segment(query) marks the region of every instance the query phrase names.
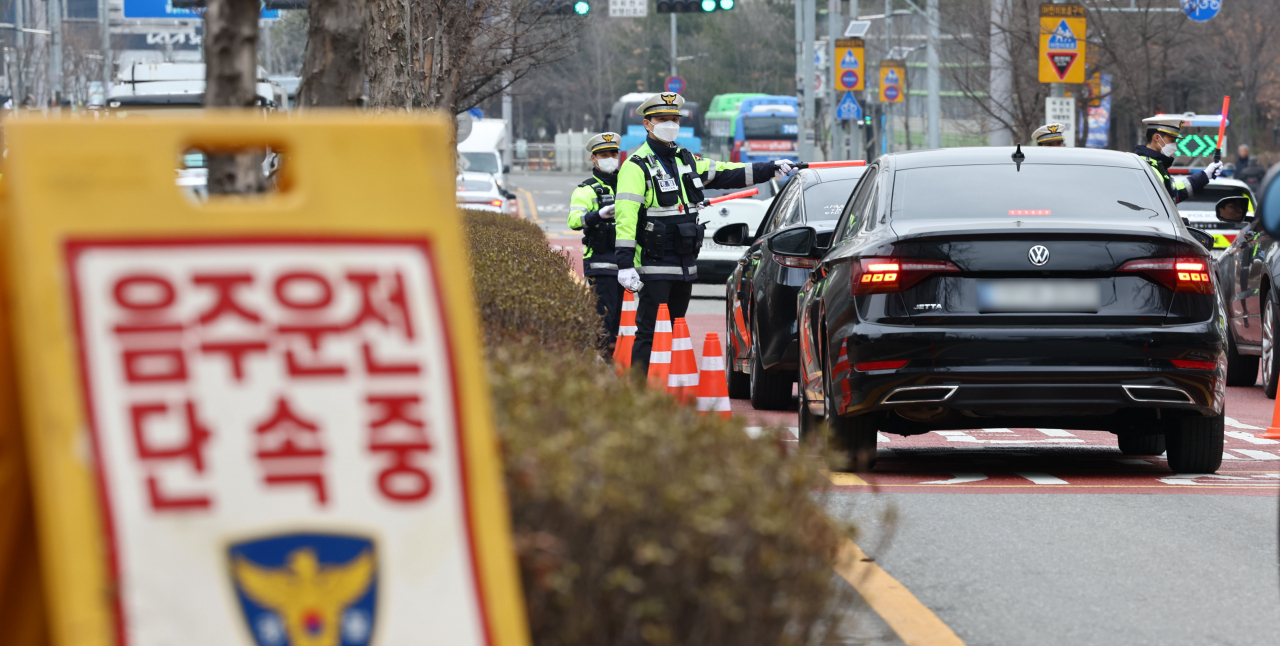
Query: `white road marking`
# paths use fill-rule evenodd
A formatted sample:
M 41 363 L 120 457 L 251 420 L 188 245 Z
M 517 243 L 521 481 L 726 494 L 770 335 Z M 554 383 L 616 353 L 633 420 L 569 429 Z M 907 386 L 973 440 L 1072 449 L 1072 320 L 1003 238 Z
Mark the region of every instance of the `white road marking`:
M 919 484 L 934 485 L 944 485 L 965 484 L 985 480 L 989 477 L 982 473 L 952 473 L 953 478 L 949 480 L 940 480 L 923 482 Z
M 935 433 L 944 437 L 949 441 L 956 442 L 981 443 L 984 441 L 970 436 L 967 432 L 961 431 L 932 431 Z
M 792 427 L 788 426 L 787 429 L 796 439 L 799 439 L 799 427 Z
M 889 443 L 890 439 L 881 433 L 877 432 L 877 442 L 884 443 Z
M 1225 417 L 1225 425 L 1248 430 L 1265 430 L 1263 428 L 1243 423 L 1236 420 L 1230 417 Z
M 1223 459 L 1232 459 L 1237 460 L 1242 459 L 1238 457 L 1225 451 L 1223 453 Z
M 1064 443 L 1085 443 L 1086 440 L 1079 438 L 1049 438 L 1051 439 L 1033 440 L 1024 440 L 1020 439 L 1016 440 L 980 440 L 988 443 L 997 444 L 1021 444 L 1044 443 L 1053 443 L 1057 444 Z
M 1009 429 L 1005 428 L 990 428 L 986 429 L 980 429 L 981 431 L 991 433 L 1013 433 L 1013 431 Z
M 1234 448 L 1231 450 L 1257 460 L 1280 460 L 1280 456 L 1265 451 L 1249 449 Z
M 1017 472 L 1017 475 L 1029 480 L 1035 484 L 1040 485 L 1061 485 L 1070 484 L 1066 481 L 1061 479 L 1044 473 L 1026 472 Z
M 1244 477 L 1213 474 L 1181 474 L 1158 479 L 1160 482 L 1171 485 L 1230 486 L 1274 487 L 1273 483 L 1259 481 Z M 1202 482 L 1196 480 L 1200 478 L 1205 478 L 1211 480 Z
M 1262 445 L 1265 444 L 1280 444 L 1280 441 L 1269 439 L 1256 437 L 1254 434 L 1241 431 L 1226 431 L 1225 433 L 1227 436 L 1242 440 L 1254 444 Z
M 744 430 L 748 436 L 754 439 L 758 438 L 763 431 L 763 427 L 755 426 L 749 426 L 744 428 Z
M 1072 438 L 1076 437 L 1070 432 L 1060 429 L 1056 429 L 1038 428 L 1037 430 L 1046 435 L 1051 437 Z

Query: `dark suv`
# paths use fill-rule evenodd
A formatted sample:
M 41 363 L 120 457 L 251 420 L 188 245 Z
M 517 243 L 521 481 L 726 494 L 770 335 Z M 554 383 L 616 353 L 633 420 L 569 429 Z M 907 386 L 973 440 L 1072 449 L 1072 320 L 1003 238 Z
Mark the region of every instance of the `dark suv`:
M 792 392 L 797 366 L 796 304 L 798 292 L 817 260 L 779 256 L 771 252 L 770 240 L 780 232 L 799 226 L 810 226 L 819 231 L 819 236 L 828 239 L 850 195 L 866 167 L 803 169 L 790 180 L 774 200 L 753 235 L 745 224 L 723 226 L 713 238 L 717 244 L 747 246 L 726 284 L 728 358 L 727 367 L 730 396 L 736 398 L 750 397 L 753 407 L 762 410 L 781 410 L 793 407 Z

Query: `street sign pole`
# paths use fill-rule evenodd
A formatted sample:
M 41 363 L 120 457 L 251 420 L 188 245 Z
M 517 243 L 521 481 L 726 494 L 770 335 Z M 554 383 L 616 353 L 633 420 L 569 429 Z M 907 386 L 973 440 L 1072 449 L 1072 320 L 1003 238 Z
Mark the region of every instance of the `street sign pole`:
M 836 111 L 837 102 L 839 95 L 836 85 L 833 81 L 828 85 L 827 98 L 827 135 L 829 139 L 828 150 L 831 150 L 831 159 L 844 159 L 842 143 L 838 141 Z M 841 0 L 828 0 L 828 44 L 826 49 L 827 57 L 827 67 L 831 70 L 838 69 L 838 62 L 835 57 L 835 41 L 840 35 L 840 29 L 842 22 L 840 11 Z
M 815 115 L 816 110 L 815 91 L 811 84 L 814 82 L 814 60 L 816 8 L 816 0 L 803 0 L 796 5 L 801 6 L 803 29 L 802 41 L 803 43 L 801 84 L 803 93 L 802 98 L 802 115 L 801 140 L 798 149 L 801 159 L 809 160 L 814 158 L 815 129 L 816 122 Z
M 926 83 L 927 97 L 927 126 L 925 148 L 936 149 L 942 147 L 940 125 L 941 102 L 940 97 L 940 63 L 939 59 L 940 25 L 939 0 L 927 0 L 926 9 L 927 31 L 927 46 L 926 53 L 927 69 Z
M 860 157 L 866 157 L 856 151 L 863 151 L 863 128 L 860 123 L 854 124 L 851 122 L 846 122 L 846 139 L 848 147 L 845 159 L 854 159 Z M 859 0 L 849 0 L 849 4 L 850 20 L 856 21 L 859 17 Z M 865 78 L 866 74 L 865 53 L 863 68 L 860 72 Z
M 678 75 L 677 64 L 677 14 L 673 12 L 670 15 L 671 58 L 671 65 L 670 76 L 674 77 Z

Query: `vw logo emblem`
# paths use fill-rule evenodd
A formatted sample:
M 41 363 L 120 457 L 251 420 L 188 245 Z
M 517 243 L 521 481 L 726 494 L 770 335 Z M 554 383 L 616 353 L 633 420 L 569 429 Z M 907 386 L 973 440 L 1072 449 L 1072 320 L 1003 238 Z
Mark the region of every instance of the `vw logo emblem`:
M 1032 247 L 1031 247 L 1028 253 L 1028 257 L 1031 263 L 1036 266 L 1043 266 L 1049 261 L 1049 251 L 1044 245 L 1037 245 Z

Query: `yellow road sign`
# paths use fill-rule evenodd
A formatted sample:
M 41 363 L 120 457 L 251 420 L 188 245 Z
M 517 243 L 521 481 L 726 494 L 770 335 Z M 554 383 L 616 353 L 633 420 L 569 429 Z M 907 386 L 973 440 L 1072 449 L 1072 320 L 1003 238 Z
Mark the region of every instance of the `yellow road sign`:
M 904 61 L 886 60 L 880 62 L 879 71 L 880 88 L 879 93 L 879 99 L 881 103 L 898 103 L 904 101 L 907 91 L 907 71 Z
M 1085 83 L 1087 22 L 1084 8 L 1077 4 L 1041 4 L 1040 11 L 1039 79 L 1040 83 L 1067 83 L 1076 84 Z
M 8 198 L 5 246 L 24 426 L 39 524 L 41 562 L 53 645 L 88 646 L 310 644 L 321 645 L 416 642 L 525 646 L 528 642 L 484 374 L 463 229 L 453 202 L 451 134 L 444 120 L 317 115 L 277 117 L 223 114 L 199 119 L 11 120 L 6 125 Z M 175 184 L 175 165 L 184 152 L 263 146 L 282 152 L 281 191 L 264 196 L 193 199 Z
M 860 38 L 843 38 L 835 40 L 835 65 L 832 66 L 834 79 L 834 86 L 837 91 L 861 91 L 865 89 L 866 78 L 865 63 L 865 50 L 864 41 Z

